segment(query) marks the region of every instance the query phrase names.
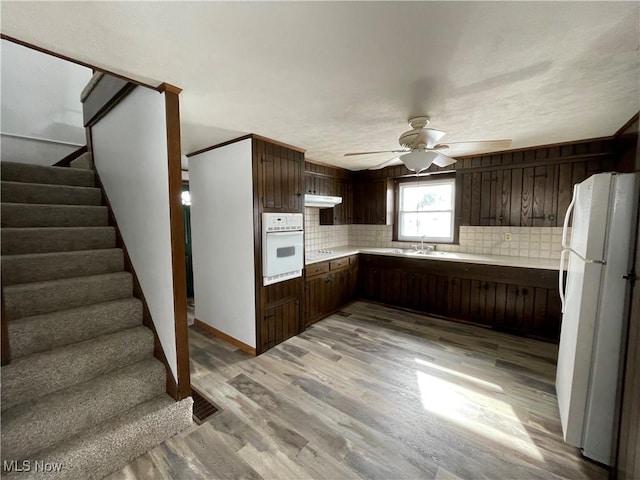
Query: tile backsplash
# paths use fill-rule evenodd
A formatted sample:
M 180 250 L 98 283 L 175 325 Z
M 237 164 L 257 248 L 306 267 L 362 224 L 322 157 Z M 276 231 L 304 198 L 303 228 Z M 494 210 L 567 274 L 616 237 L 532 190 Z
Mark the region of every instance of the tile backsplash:
M 437 244 L 436 249 L 442 251 L 544 258 L 560 258 L 562 227 L 500 227 L 478 226 L 460 226 L 459 245 Z M 353 245 L 367 247 L 384 247 L 409 248 L 417 242 L 392 242 L 392 226 L 376 225 L 319 226 L 319 209 L 305 208 L 305 251 L 313 251 L 346 245 Z M 511 241 L 505 240 L 505 233 L 511 233 Z
M 305 208 L 305 252 L 316 251 L 322 249 L 328 249 L 349 244 L 349 225 L 331 226 L 323 226 L 319 225 L 319 208 Z

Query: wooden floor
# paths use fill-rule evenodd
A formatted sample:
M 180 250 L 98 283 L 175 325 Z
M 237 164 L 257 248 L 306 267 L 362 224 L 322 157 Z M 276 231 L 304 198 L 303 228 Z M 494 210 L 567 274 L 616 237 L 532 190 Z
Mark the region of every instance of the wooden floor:
M 607 478 L 606 470 L 582 458 L 577 450 L 562 443 L 554 386 L 556 346 L 360 302 L 355 303 L 255 359 L 194 327 L 190 329 L 192 384 L 224 410 L 198 427 L 191 427 L 107 478 L 111 479 L 211 479 L 215 478 L 280 479 L 324 478 L 435 479 L 504 479 Z

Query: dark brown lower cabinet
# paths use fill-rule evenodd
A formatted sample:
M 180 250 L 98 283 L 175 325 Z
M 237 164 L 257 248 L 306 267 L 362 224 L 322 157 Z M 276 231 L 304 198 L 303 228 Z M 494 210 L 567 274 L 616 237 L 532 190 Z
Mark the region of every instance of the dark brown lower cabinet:
M 554 342 L 558 342 L 561 316 L 559 297 L 557 291 L 557 271 L 461 263 L 432 260 L 394 258 L 374 255 L 361 255 L 359 273 L 359 297 L 366 299 L 457 320 L 464 321 L 523 336 Z
M 357 269 L 357 255 L 337 260 L 317 263 L 305 269 L 305 326 L 309 325 L 336 311 L 342 306 L 355 298 L 356 294 L 358 278 Z
M 296 278 L 260 288 L 260 315 L 257 319 L 257 338 L 256 353 L 260 354 L 304 330 L 302 303 L 304 283 L 302 278 Z
M 263 352 L 270 348 L 299 333 L 300 317 L 300 302 L 297 298 L 267 309 L 263 319 L 261 345 Z

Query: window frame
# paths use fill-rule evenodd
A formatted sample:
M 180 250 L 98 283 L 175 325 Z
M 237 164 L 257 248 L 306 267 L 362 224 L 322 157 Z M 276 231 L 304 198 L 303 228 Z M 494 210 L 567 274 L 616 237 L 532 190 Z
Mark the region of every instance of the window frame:
M 458 177 L 453 173 L 447 174 L 434 174 L 420 175 L 418 180 L 415 175 L 395 180 L 394 191 L 393 226 L 393 241 L 401 242 L 414 243 L 420 241 L 421 237 L 406 238 L 408 237 L 401 238 L 399 229 L 400 209 L 400 196 L 401 186 L 408 184 L 425 184 L 433 182 L 441 183 L 445 181 L 452 183 L 453 188 L 452 221 L 452 234 L 451 239 L 436 239 L 433 237 L 425 237 L 425 241 L 430 243 L 447 244 L 459 244 L 459 218 L 455 212 L 459 212 L 460 204 L 461 186 Z

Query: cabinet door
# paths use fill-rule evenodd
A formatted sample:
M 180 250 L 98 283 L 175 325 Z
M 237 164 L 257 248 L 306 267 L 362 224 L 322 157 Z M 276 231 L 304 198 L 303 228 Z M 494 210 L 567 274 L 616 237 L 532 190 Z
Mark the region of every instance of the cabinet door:
M 350 181 L 336 178 L 337 179 L 333 179 L 333 184 L 330 195 L 342 197 L 342 203 L 339 204 L 332 208 L 320 209 L 320 225 L 344 225 L 352 223 L 352 190 Z
M 380 299 L 380 272 L 378 268 L 368 263 L 366 259 L 361 264 L 358 272 L 360 296 L 365 299 L 379 301 Z
M 387 184 L 386 180 L 374 180 L 367 182 L 358 182 L 353 185 L 353 199 L 354 223 L 361 224 L 387 224 Z
M 302 212 L 304 206 L 302 194 L 304 185 L 304 161 L 302 153 L 262 141 L 263 147 L 260 151 L 260 156 L 262 179 L 260 187 L 263 207 L 268 210 L 280 210 L 290 212 Z
M 342 193 L 343 202 L 342 211 L 343 219 L 343 224 L 353 224 L 353 183 L 347 179 L 342 182 L 342 188 L 343 194 Z
M 375 224 L 382 225 L 386 224 L 386 180 L 376 180 L 378 181 L 371 182 L 369 186 L 369 199 L 368 203 L 369 205 L 367 215 L 369 224 Z
M 300 317 L 300 303 L 298 299 L 272 307 L 266 310 L 263 319 L 261 341 L 262 343 L 260 351 L 264 351 L 299 333 Z
M 357 295 L 358 291 L 358 266 L 356 262 L 349 267 L 349 273 L 347 303 L 355 299 Z
M 447 315 L 448 309 L 448 298 L 449 278 L 445 276 L 432 274 L 421 272 L 411 272 L 409 277 L 410 283 L 408 288 L 410 292 L 408 307 L 422 312 L 441 315 Z
M 367 193 L 366 184 L 362 182 L 355 182 L 353 185 L 353 224 L 366 224 L 365 219 L 367 204 Z
M 475 323 L 486 325 L 492 325 L 494 320 L 496 285 L 494 282 L 488 282 L 484 281 L 472 280 L 471 285 L 470 310 L 469 320 Z
M 322 313 L 322 307 L 321 303 L 322 295 L 322 291 L 324 280 L 323 276 L 318 276 L 305 280 L 305 325 L 307 326 L 317 319 Z

